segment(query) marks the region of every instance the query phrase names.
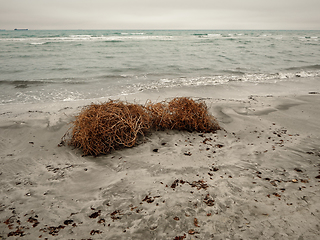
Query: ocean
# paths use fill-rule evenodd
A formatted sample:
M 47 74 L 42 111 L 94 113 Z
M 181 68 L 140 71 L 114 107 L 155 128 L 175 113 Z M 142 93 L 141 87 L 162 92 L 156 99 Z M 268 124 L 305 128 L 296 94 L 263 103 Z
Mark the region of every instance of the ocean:
M 320 31 L 298 31 L 200 30 L 93 30 L 39 30 L 17 31 L 11 31 L 0 31 L 0 104 L 61 102 L 87 99 L 96 100 L 108 98 L 116 98 L 146 92 L 154 93 L 184 89 L 218 89 L 235 88 L 243 86 L 271 86 L 279 82 L 287 85 L 298 83 L 298 88 L 310 83 L 313 87 L 309 90 L 319 90 L 320 76 Z

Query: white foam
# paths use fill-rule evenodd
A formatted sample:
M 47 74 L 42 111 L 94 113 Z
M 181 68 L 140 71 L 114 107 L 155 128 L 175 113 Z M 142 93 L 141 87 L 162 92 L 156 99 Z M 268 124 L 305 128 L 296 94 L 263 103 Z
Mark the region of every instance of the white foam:
M 34 45 L 42 45 L 48 42 L 34 42 L 29 44 Z
M 73 38 L 75 38 L 80 39 L 78 38 L 82 39 L 85 39 L 92 38 L 92 35 L 71 35 L 68 37 Z
M 83 41 L 120 41 L 141 40 L 171 40 L 175 37 L 171 36 L 148 36 L 143 33 L 135 33 L 128 35 L 125 34 L 121 36 L 106 36 L 100 35 L 102 36 L 82 35 L 72 35 L 65 37 L 57 37 L 35 38 L 0 38 L 0 41 L 17 42 L 28 42 L 33 45 L 39 45 L 44 44 L 48 42 L 62 42 Z
M 207 35 L 209 38 L 213 38 L 220 37 L 223 35 L 219 34 L 209 34 Z

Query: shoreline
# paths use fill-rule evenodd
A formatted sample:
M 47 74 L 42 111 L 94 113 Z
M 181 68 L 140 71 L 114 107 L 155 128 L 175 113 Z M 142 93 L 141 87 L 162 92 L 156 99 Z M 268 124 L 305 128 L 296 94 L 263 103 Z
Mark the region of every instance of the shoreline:
M 73 99 L 72 95 L 65 95 L 65 99 L 58 100 L 54 98 L 49 98 L 44 101 L 39 100 L 32 102 L 26 100 L 26 102 L 18 102 L 4 103 L 0 104 L 0 108 L 5 109 L 24 107 L 34 108 L 38 107 L 45 108 L 53 108 L 53 110 L 59 110 L 60 105 L 68 107 L 77 105 L 80 106 L 87 104 L 106 101 L 109 99 L 113 99 L 126 100 L 130 102 L 139 101 L 143 104 L 142 100 L 161 101 L 169 98 L 178 97 L 186 97 L 210 99 L 248 99 L 249 96 L 277 96 L 298 95 L 302 95 L 310 93 L 319 93 L 320 91 L 319 85 L 320 77 L 297 77 L 293 79 L 280 79 L 270 80 L 263 82 L 231 81 L 226 84 L 208 85 L 178 85 L 170 87 L 165 87 L 145 89 L 142 88 L 138 90 L 128 93 L 115 91 L 114 93 L 104 92 L 102 96 L 94 98 L 85 98 L 87 97 Z M 85 91 L 92 92 L 96 91 L 98 89 L 92 89 L 88 86 L 86 86 Z M 39 89 L 35 90 L 36 92 L 41 90 Z M 9 96 L 3 95 L 4 98 Z
M 81 157 L 81 152 L 66 146 L 58 147 L 61 138 L 67 130 L 72 117 L 86 101 L 48 106 L 30 105 L 11 110 L 6 107 L 0 112 L 0 181 L 1 185 L 0 212 L 0 239 L 19 237 L 26 239 L 42 239 L 56 237 L 63 239 L 216 239 L 313 239 L 320 235 L 319 221 L 320 173 L 320 127 L 318 123 L 320 94 L 280 96 L 254 96 L 244 99 L 227 99 L 210 98 L 208 92 L 203 95 L 210 111 L 223 129 L 214 134 L 207 134 L 172 131 L 153 132 L 145 137 L 144 142 L 136 147 L 117 151 L 105 156 L 95 157 Z

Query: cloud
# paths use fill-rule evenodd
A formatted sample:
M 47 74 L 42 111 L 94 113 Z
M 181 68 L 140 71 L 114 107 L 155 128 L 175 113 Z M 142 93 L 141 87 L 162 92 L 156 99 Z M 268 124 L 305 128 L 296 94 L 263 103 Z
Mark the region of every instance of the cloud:
M 218 0 L 214 1 L 210 0 L 203 0 L 199 1 L 191 0 L 164 0 L 160 1 L 144 0 L 108 0 L 110 1 L 100 0 L 91 1 L 87 0 L 57 0 L 53 1 L 35 0 L 22 1 L 16 0 L 0 0 L 1 7 L 0 12 L 0 28 L 7 28 L 26 27 L 32 29 L 149 29 L 320 29 L 320 17 L 318 13 L 320 2 L 317 0 L 281 0 L 258 1 L 254 0 L 230 0 L 226 1 Z

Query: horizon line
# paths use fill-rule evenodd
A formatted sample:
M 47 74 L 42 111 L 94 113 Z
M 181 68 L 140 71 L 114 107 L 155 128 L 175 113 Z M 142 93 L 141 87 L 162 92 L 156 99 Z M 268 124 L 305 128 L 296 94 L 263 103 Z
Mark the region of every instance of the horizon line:
M 1 31 L 14 31 L 17 29 L 21 29 L 29 31 L 51 31 L 49 30 L 56 31 L 80 31 L 78 30 L 85 31 L 91 31 L 89 30 L 98 31 L 320 31 L 320 29 L 178 29 L 180 28 L 174 29 L 138 29 L 140 28 L 134 29 L 127 29 L 123 28 L 117 29 L 95 29 L 91 28 L 87 29 L 83 28 L 75 29 L 69 28 L 71 29 L 34 29 L 22 28 L 6 29 L 2 29 L 0 28 Z

